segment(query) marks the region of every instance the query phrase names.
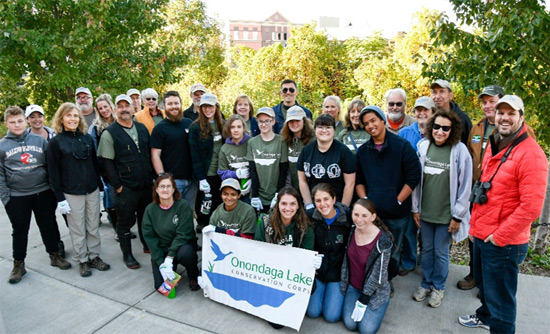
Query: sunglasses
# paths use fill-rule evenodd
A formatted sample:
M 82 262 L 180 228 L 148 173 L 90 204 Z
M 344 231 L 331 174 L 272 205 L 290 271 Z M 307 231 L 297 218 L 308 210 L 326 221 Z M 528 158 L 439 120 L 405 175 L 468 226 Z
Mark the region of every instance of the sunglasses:
M 388 102 L 388 104 L 390 107 L 397 106 L 399 107 L 403 106 L 403 102 Z
M 295 88 L 294 88 L 290 87 L 292 88 L 283 88 L 282 90 L 283 94 L 285 94 L 289 91 L 291 92 L 289 93 L 294 93 L 296 91 Z
M 439 124 L 435 123 L 433 125 L 433 129 L 436 130 L 442 129 L 445 132 L 449 132 L 451 130 L 451 126 L 443 126 Z
M 150 100 L 155 101 L 158 99 L 153 97 L 149 97 L 145 99 L 148 101 L 152 101 Z

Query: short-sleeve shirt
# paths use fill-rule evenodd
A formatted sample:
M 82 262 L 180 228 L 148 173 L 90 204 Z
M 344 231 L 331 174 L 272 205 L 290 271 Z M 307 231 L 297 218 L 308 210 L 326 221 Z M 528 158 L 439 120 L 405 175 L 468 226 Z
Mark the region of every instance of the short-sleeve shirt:
M 216 226 L 246 234 L 254 234 L 256 230 L 256 225 L 257 217 L 254 208 L 245 202 L 239 200 L 236 207 L 230 211 L 226 211 L 224 203 L 221 203 L 212 214 L 210 218 L 210 224 Z
M 350 151 L 354 154 L 356 154 L 356 148 L 358 148 L 369 140 L 371 136 L 363 129 L 359 128 L 354 130 L 345 129 L 338 134 L 337 139 L 345 145 L 347 146 Z M 355 146 L 352 144 L 355 143 Z M 353 137 L 353 143 L 352 139 Z
M 227 143 L 223 144 L 219 153 L 219 157 L 218 170 L 230 170 L 235 171 L 239 168 L 249 166 L 248 160 L 246 158 L 248 145 L 248 141 L 245 141 L 243 144 L 237 145 L 231 143 Z
M 451 219 L 450 196 L 450 164 L 451 146 L 447 145 L 440 147 L 433 144 L 429 146 L 423 172 L 422 200 L 421 205 L 421 219 L 426 222 L 440 224 L 449 224 Z
M 193 177 L 193 172 L 192 163 L 189 145 L 189 127 L 192 121 L 184 117 L 181 121 L 175 122 L 165 119 L 154 127 L 151 135 L 150 144 L 151 148 L 162 149 L 160 157 L 163 165 L 164 171 L 173 174 L 175 179 L 191 180 Z
M 98 156 L 101 157 L 112 160 L 116 159 L 115 158 L 114 141 L 109 131 L 104 131 L 101 136 L 101 138 L 98 147 Z M 139 147 L 138 132 L 134 124 L 131 125 L 133 126 L 129 128 L 122 126 L 122 127 L 129 137 L 131 137 L 137 147 Z
M 312 142 L 302 149 L 296 167 L 298 171 L 304 172 L 307 179 L 310 190 L 316 185 L 320 183 L 327 183 L 331 185 L 336 193 L 337 201 L 341 202 L 345 185 L 344 178 L 344 174 L 352 174 L 356 172 L 357 165 L 355 155 L 343 144 L 334 139 L 330 148 L 325 152 L 319 152 L 317 141 Z

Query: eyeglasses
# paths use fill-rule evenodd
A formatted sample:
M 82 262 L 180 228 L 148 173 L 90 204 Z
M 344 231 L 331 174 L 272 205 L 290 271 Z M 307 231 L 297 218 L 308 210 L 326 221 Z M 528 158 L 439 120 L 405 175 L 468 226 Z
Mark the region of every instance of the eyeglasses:
M 78 97 L 77 96 L 77 100 L 86 101 L 90 99 L 91 98 L 87 95 L 83 95 Z
M 270 125 L 272 121 L 271 119 L 267 119 L 269 120 L 262 121 L 258 121 L 259 124 L 262 125 Z
M 388 102 L 388 105 L 391 107 L 396 106 L 401 107 L 403 106 L 403 102 Z
M 451 130 L 451 126 L 443 126 L 439 124 L 435 123 L 433 125 L 433 129 L 436 130 L 442 129 L 442 131 L 447 132 L 449 132 Z
M 314 129 L 321 131 L 328 131 L 333 129 L 333 127 L 331 126 L 318 126 Z
M 145 99 L 148 101 L 152 101 L 150 100 L 155 101 L 158 99 L 153 97 L 149 97 Z
M 163 189 L 171 189 L 174 187 L 171 185 L 159 185 L 158 188 Z
M 296 91 L 295 88 L 294 88 L 290 87 L 292 88 L 283 88 L 282 90 L 283 94 L 285 94 L 289 91 L 291 92 L 289 93 L 294 93 Z

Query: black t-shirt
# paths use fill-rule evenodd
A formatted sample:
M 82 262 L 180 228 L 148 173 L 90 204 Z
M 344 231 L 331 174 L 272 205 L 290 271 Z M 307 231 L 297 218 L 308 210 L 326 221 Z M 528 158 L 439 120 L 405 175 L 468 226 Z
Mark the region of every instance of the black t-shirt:
M 161 149 L 161 159 L 165 172 L 172 173 L 175 179 L 180 179 L 191 180 L 193 177 L 193 171 L 189 143 L 189 127 L 192 121 L 184 117 L 180 122 L 173 122 L 165 119 L 155 126 L 151 135 L 150 144 L 151 148 Z
M 334 139 L 331 147 L 324 153 L 320 152 L 318 148 L 317 141 L 314 141 L 303 148 L 298 159 L 296 166 L 298 171 L 303 171 L 307 179 L 310 190 L 316 185 L 320 183 L 330 183 L 336 193 L 337 201 L 341 202 L 345 185 L 344 178 L 344 174 L 348 174 L 355 173 L 357 168 L 355 155 L 343 144 Z

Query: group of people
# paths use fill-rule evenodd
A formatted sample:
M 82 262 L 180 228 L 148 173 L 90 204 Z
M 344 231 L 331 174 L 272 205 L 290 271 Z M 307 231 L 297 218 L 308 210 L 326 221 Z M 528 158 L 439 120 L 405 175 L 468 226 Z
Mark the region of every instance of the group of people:
M 55 215 L 56 208 L 65 217 L 73 247 L 73 260 L 78 263 L 80 276 L 91 276 L 91 267 L 103 272 L 111 267 L 100 258 L 101 240 L 99 232 L 101 198 L 121 248 L 123 263 L 132 270 L 141 267 L 132 252 L 133 227 L 136 222 L 143 251 L 151 254 L 155 289 L 174 276 L 178 263 L 186 267 L 191 291 L 200 289 L 196 234 L 218 232 L 285 246 L 300 247 L 318 252 L 313 264 L 316 270 L 315 284 L 306 314 L 333 322 L 342 320 L 348 329 L 366 333 L 378 332 L 393 293 L 393 278 L 409 274 L 420 261 L 422 279 L 412 298 L 438 308 L 443 300 L 449 268 L 451 239 L 459 242 L 469 237 L 471 273 L 456 284 L 461 289 L 479 288 L 482 305 L 474 315 L 458 318 L 462 326 L 483 327 L 497 333 L 514 333 L 518 266 L 526 255 L 530 224 L 541 212 L 549 166 L 545 155 L 534 139 L 534 132 L 523 122 L 524 108 L 521 98 L 506 93 L 496 84 L 484 88 L 479 96 L 485 116 L 476 126 L 453 100 L 452 85 L 442 78 L 431 83 L 431 95 L 417 98 L 412 109 L 414 116 L 406 114 L 407 93 L 399 87 L 386 92 L 386 110 L 354 99 L 343 116 L 341 100 L 336 95 L 324 98 L 321 114 L 313 121 L 312 112 L 297 102 L 298 85 L 288 78 L 281 83 L 281 104 L 255 109 L 248 95 L 237 96 L 231 115 L 223 115 L 218 98 L 199 83 L 190 88 L 191 107 L 183 111 L 180 93 L 167 90 L 162 99 L 164 110 L 159 107 L 159 94 L 153 89 L 131 89 L 113 99 L 105 93 L 94 99 L 90 90 L 82 86 L 75 91 L 75 103 L 63 103 L 54 114 L 51 129 L 44 125 L 44 111 L 40 106 L 10 107 L 3 113 L 9 133 L 0 141 L 0 196 L 12 223 L 14 267 L 8 282 L 17 283 L 25 273 L 24 261 L 31 215 L 33 211 L 52 265 L 66 270 L 72 266 L 65 258 Z M 420 239 L 421 255 L 416 254 Z

